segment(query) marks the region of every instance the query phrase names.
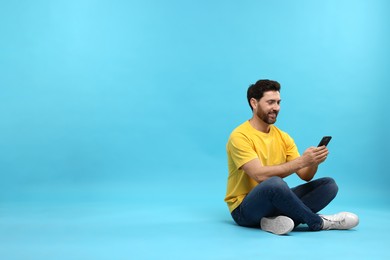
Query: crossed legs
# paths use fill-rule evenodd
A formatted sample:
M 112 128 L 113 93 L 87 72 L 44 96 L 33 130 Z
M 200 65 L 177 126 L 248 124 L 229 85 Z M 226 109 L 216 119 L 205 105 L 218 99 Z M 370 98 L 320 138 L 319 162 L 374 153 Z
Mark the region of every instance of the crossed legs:
M 328 205 L 336 196 L 338 189 L 337 185 L 333 179 L 328 177 L 318 179 L 298 186 L 293 188 L 288 187 L 287 183 L 281 177 L 272 177 L 258 184 L 245 198 L 238 208 L 232 212 L 232 216 L 236 223 L 242 226 L 259 226 L 260 220 L 264 217 L 270 217 L 280 215 L 289 216 L 294 222 L 295 226 L 304 223 L 308 225 L 309 229 L 314 230 L 321 230 L 323 221 L 317 213 Z

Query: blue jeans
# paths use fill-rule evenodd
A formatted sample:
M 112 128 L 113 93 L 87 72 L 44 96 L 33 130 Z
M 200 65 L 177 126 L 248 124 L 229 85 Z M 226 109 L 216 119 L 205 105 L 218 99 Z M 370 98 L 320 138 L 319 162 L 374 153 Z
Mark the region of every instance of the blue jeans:
M 247 195 L 239 206 L 231 213 L 234 220 L 238 225 L 250 227 L 259 227 L 261 218 L 282 215 L 290 217 L 294 222 L 296 226 L 302 223 L 307 224 L 310 230 L 316 231 L 322 229 L 322 220 L 320 216 L 315 214 L 327 206 L 335 197 L 338 191 L 338 186 L 332 178 L 327 177 L 308 182 L 293 188 L 289 188 L 286 182 L 281 177 L 272 177 L 260 183 Z

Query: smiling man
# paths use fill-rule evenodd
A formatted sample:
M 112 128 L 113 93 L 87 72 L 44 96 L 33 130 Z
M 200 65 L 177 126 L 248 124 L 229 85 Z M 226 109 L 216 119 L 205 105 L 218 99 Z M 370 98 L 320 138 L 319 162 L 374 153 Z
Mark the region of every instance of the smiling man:
M 349 229 L 358 225 L 359 219 L 354 213 L 344 212 L 333 215 L 322 215 L 316 214 L 328 205 L 336 196 L 338 187 L 334 180 L 328 177 L 312 180 L 317 171 L 319 164 L 325 161 L 328 155 L 328 150 L 326 146 L 316 147 L 310 147 L 300 156 L 294 141 L 289 135 L 275 126 L 281 103 L 279 82 L 270 80 L 259 80 L 248 88 L 247 95 L 248 102 L 253 114 L 252 118 L 236 128 L 231 134 L 226 147 L 227 151 L 229 173 L 225 201 L 235 222 L 239 225 L 250 227 L 260 227 L 264 230 L 279 235 L 289 233 L 296 226 L 302 223 L 307 224 L 310 230 Z M 297 174 L 305 183 L 291 189 L 283 179 L 292 174 Z

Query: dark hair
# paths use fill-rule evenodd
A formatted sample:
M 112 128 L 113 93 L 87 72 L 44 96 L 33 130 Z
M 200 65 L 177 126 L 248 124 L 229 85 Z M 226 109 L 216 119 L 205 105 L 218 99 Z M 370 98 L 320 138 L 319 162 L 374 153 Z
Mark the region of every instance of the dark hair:
M 247 92 L 247 99 L 250 107 L 253 111 L 253 109 L 250 103 L 251 98 L 253 98 L 257 100 L 260 100 L 263 96 L 264 92 L 271 91 L 280 91 L 281 86 L 280 85 L 277 81 L 267 80 L 269 79 L 265 79 L 261 80 L 258 80 L 255 84 L 251 84 L 248 89 Z

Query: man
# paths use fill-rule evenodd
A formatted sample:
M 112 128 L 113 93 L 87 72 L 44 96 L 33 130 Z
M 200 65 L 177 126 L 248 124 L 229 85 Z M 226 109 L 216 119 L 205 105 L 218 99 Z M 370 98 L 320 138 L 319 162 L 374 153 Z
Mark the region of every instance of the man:
M 334 180 L 328 177 L 312 180 L 320 163 L 325 161 L 328 155 L 328 150 L 326 146 L 308 148 L 301 157 L 292 138 L 274 125 L 280 109 L 280 85 L 277 81 L 265 80 L 260 80 L 248 87 L 247 96 L 248 102 L 253 112 L 253 117 L 236 128 L 231 134 L 226 147 L 227 151 L 229 173 L 225 200 L 234 220 L 238 225 L 250 227 L 260 227 L 264 230 L 276 234 L 286 234 L 299 224 L 307 224 L 310 230 L 349 229 L 358 225 L 359 219 L 354 213 L 344 212 L 328 216 L 316 214 L 327 206 L 336 196 L 338 187 Z M 283 178 L 295 173 L 306 183 L 290 189 Z

